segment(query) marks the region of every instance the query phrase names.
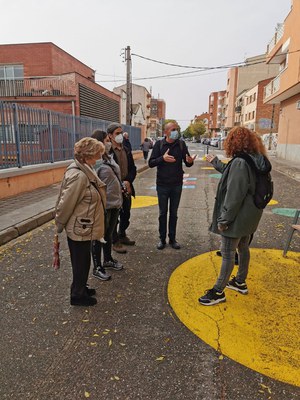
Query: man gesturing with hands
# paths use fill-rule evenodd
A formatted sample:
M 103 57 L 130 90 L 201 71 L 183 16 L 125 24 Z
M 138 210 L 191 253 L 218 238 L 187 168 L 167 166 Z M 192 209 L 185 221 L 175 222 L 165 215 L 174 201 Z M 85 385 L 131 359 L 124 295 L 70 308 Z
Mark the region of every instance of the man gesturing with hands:
M 149 160 L 149 168 L 157 167 L 156 185 L 159 207 L 159 242 L 156 249 L 163 250 L 166 245 L 168 208 L 169 210 L 168 234 L 170 246 L 175 249 L 180 249 L 180 245 L 176 240 L 177 212 L 179 205 L 181 196 L 184 172 L 182 166 L 183 161 L 188 168 L 193 165 L 195 157 L 191 157 L 184 141 L 179 139 L 178 127 L 176 123 L 170 122 L 165 125 L 164 135 L 165 133 L 165 138 L 156 142 Z

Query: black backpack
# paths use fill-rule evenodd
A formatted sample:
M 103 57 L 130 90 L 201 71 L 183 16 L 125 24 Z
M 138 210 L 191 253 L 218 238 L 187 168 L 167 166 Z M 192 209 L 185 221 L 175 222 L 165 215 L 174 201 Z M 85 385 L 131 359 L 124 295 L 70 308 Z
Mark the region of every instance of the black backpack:
M 255 206 L 259 209 L 264 209 L 269 202 L 273 196 L 273 183 L 272 178 L 270 172 L 272 168 L 271 164 L 268 159 L 264 156 L 265 163 L 268 167 L 264 173 L 257 168 L 255 163 L 251 156 L 245 153 L 240 153 L 235 156 L 235 158 L 242 158 L 246 161 L 255 172 L 256 176 L 256 182 L 254 198 L 254 202 Z

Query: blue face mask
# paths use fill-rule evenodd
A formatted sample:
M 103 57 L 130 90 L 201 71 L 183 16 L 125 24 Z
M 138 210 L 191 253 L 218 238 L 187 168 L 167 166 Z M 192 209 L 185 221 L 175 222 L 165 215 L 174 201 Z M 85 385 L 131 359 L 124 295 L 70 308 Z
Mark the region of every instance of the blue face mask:
M 170 139 L 175 140 L 177 140 L 179 138 L 179 134 L 177 130 L 172 130 L 174 131 L 171 131 L 170 135 Z

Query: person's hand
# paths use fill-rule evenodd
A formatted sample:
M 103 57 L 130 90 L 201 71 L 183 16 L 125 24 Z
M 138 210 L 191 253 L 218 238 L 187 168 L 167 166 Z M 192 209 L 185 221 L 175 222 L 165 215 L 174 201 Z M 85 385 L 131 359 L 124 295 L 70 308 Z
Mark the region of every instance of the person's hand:
M 211 163 L 215 158 L 216 156 L 211 154 L 207 154 L 206 156 L 206 160 Z
M 129 181 L 125 181 L 123 182 L 126 187 L 128 193 L 131 194 L 132 192 L 131 186 Z
M 193 164 L 194 161 L 197 156 L 198 155 L 194 155 L 193 157 L 188 155 L 187 153 L 186 158 L 186 162 L 190 164 Z
M 218 223 L 218 229 L 221 233 L 222 232 L 228 229 L 228 225 L 226 224 Z
M 167 162 L 172 163 L 176 161 L 176 160 L 173 156 L 169 155 L 169 149 L 164 153 L 163 158 L 165 162 Z

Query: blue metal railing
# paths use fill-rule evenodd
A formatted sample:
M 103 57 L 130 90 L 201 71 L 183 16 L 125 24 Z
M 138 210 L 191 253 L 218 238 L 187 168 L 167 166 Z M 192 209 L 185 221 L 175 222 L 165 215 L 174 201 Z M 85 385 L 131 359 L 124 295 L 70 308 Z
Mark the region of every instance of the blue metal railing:
M 5 169 L 30 165 L 46 163 L 52 163 L 67 160 L 73 158 L 74 143 L 84 137 L 90 136 L 95 129 L 105 130 L 112 121 L 108 121 L 85 117 L 78 117 L 49 110 L 31 108 L 23 106 L 19 104 L 0 102 L 0 169 Z M 122 125 L 124 131 L 129 132 L 129 137 L 133 150 L 139 149 L 141 142 L 141 132 L 140 128 L 130 126 L 126 125 Z

